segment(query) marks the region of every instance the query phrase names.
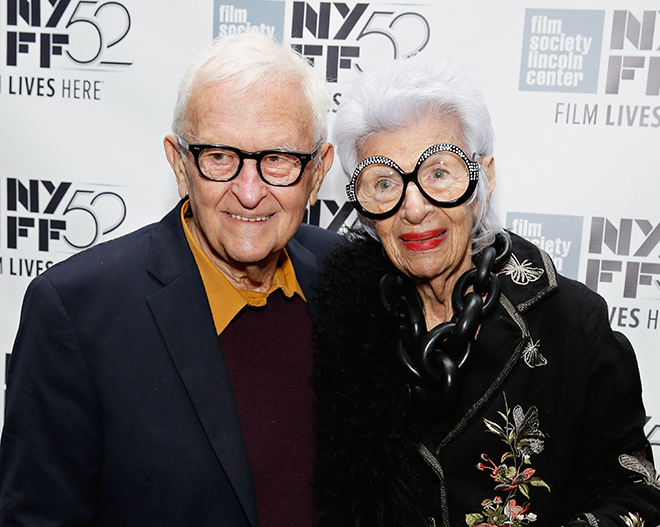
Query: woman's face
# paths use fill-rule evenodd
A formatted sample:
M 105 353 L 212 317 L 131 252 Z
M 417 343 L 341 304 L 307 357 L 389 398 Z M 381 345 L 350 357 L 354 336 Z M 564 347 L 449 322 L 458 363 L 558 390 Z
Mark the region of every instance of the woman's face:
M 463 272 L 470 267 L 470 233 L 473 221 L 472 205 L 463 205 L 452 208 L 440 208 L 430 203 L 421 193 L 415 183 L 408 183 L 404 203 L 393 216 L 374 222 L 376 231 L 391 261 L 403 272 L 411 278 L 426 281 L 442 276 L 446 278 L 454 274 Z M 398 130 L 377 135 L 364 142 L 359 151 L 360 159 L 378 155 L 386 156 L 395 162 L 406 172 L 412 171 L 422 153 L 430 146 L 441 143 L 450 143 L 458 147 L 471 157 L 472 153 L 466 150 L 459 125 L 455 119 L 447 116 L 440 118 L 429 117 Z

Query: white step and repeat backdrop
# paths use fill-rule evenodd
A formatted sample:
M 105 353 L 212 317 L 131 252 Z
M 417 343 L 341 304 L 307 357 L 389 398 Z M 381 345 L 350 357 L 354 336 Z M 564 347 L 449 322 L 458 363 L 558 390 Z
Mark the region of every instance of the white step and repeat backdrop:
M 177 200 L 175 183 L 162 149 L 162 138 L 169 130 L 177 83 L 187 61 L 215 37 L 257 29 L 297 46 L 326 78 L 336 105 L 359 74 L 384 60 L 417 52 L 451 59 L 483 86 L 497 136 L 496 157 L 498 176 L 495 205 L 507 227 L 544 247 L 564 274 L 582 281 L 608 299 L 612 326 L 628 335 L 637 351 L 649 419 L 646 430 L 660 457 L 660 167 L 660 12 L 656 0 L 566 0 L 370 2 L 334 2 L 275 0 L 99 0 L 0 0 L 0 356 L 2 380 L 18 322 L 22 296 L 30 279 L 71 254 L 159 219 Z M 308 212 L 306 221 L 336 230 L 354 217 L 343 195 L 344 179 L 337 164 L 326 181 L 319 203 Z

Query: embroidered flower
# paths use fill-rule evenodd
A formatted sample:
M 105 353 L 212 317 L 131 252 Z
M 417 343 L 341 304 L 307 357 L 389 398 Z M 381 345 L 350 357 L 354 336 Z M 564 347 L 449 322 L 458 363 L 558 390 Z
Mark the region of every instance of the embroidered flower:
M 481 504 L 483 508 L 487 508 L 495 510 L 498 506 L 502 504 L 502 499 L 498 496 L 496 496 L 493 500 L 485 499 Z
M 530 504 L 520 505 L 513 498 L 504 503 L 501 498 L 499 498 L 499 504 L 495 504 L 495 500 L 487 500 L 482 504 L 484 507 L 483 513 L 470 514 L 466 515 L 466 523 L 471 527 L 493 527 L 512 526 L 519 527 L 527 525 L 537 519 L 536 515 L 528 512 Z
M 538 409 L 533 406 L 525 413 L 519 405 L 510 411 L 505 395 L 505 413 L 498 412 L 504 421 L 504 426 L 484 418 L 487 431 L 499 437 L 510 448 L 501 457 L 497 465 L 485 452 L 480 455 L 482 462 L 477 464 L 476 469 L 490 472 L 490 476 L 496 483 L 494 491 L 509 493 L 505 500 L 498 496 L 492 499 L 486 499 L 481 502 L 482 509 L 480 513 L 467 514 L 465 518 L 468 527 L 504 526 L 523 527 L 537 520 L 537 516 L 529 511 L 531 503 L 518 504 L 516 499 L 518 492 L 529 500 L 531 487 L 544 487 L 550 492 L 550 487 L 536 475 L 536 470 L 530 466 L 523 468 L 523 465 L 531 465 L 531 455 L 540 453 L 544 447 L 544 435 L 539 429 Z
M 540 268 L 532 267 L 531 263 L 527 260 L 525 260 L 521 263 L 513 253 L 509 260 L 502 270 L 501 272 L 506 275 L 510 276 L 513 282 L 519 285 L 526 285 L 539 279 L 543 275 L 544 270 Z
M 619 516 L 623 520 L 627 527 L 644 527 L 645 523 L 639 514 L 635 513 L 629 512 L 627 516 Z
M 530 504 L 528 503 L 523 507 L 517 504 L 515 500 L 511 499 L 507 504 L 505 508 L 505 512 L 509 517 L 510 521 L 514 521 L 515 519 L 523 516 L 525 512 L 529 509 Z

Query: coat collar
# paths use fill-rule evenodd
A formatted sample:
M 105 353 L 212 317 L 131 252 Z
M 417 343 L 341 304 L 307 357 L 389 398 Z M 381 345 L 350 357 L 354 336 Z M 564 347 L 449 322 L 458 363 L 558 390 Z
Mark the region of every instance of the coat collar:
M 188 246 L 180 220 L 180 213 L 184 200 L 181 200 L 177 206 L 171 211 L 158 223 L 154 225 L 151 237 L 150 255 L 147 269 L 149 273 L 166 286 L 186 272 L 192 267 L 196 267 L 194 258 Z
M 502 287 L 502 291 L 520 313 L 525 313 L 558 288 L 557 275 L 552 259 L 547 253 L 523 238 L 515 234 L 509 232 L 512 242 L 512 253 L 510 258 L 498 275 Z

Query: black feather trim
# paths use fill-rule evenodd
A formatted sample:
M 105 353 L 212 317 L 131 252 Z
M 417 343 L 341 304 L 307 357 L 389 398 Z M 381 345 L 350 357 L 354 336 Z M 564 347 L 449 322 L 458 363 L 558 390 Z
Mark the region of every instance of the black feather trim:
M 396 370 L 393 360 L 393 343 L 398 336 L 387 324 L 378 294 L 378 280 L 394 267 L 384 256 L 381 244 L 365 237 L 356 236 L 350 245 L 337 248 L 328 258 L 317 292 L 320 316 L 315 328 L 315 337 L 318 350 L 314 376 L 314 385 L 317 395 L 317 420 L 318 454 L 313 484 L 315 489 L 319 514 L 317 527 L 333 526 L 388 527 L 427 525 L 426 515 L 431 473 L 417 452 L 417 443 L 428 424 L 410 401 L 408 387 Z

